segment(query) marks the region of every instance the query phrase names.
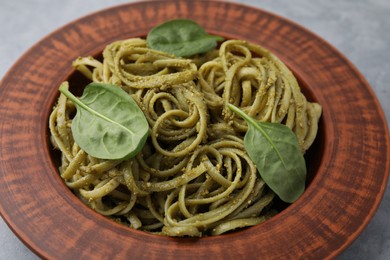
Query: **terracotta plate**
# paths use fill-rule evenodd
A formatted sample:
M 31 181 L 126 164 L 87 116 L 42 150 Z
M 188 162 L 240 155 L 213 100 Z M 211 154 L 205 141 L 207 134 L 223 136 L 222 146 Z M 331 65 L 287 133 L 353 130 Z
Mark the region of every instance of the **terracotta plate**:
M 101 11 L 73 22 L 49 35 L 30 49 L 10 70 L 0 84 L 0 210 L 3 218 L 22 241 L 42 258 L 84 258 L 93 256 L 97 258 L 156 257 L 170 258 L 191 257 L 228 257 L 294 258 L 305 257 L 319 259 L 336 256 L 358 236 L 371 219 L 384 193 L 389 173 L 389 134 L 383 113 L 373 92 L 364 78 L 346 58 L 322 39 L 298 25 L 282 18 L 261 10 L 233 3 L 188 0 L 184 1 L 150 1 L 124 5 Z M 301 198 L 272 219 L 260 225 L 226 235 L 198 239 L 161 237 L 130 229 L 108 220 L 83 205 L 63 184 L 57 173 L 48 139 L 47 123 L 50 111 L 58 95 L 58 85 L 74 73 L 70 63 L 79 56 L 96 55 L 111 41 L 131 37 L 144 36 L 154 25 L 179 16 L 194 19 L 210 33 L 221 35 L 227 38 L 240 38 L 260 44 L 269 49 L 282 59 L 295 73 L 303 85 L 305 93 L 310 100 L 319 102 L 324 108 L 318 137 L 307 157 L 310 177 L 307 190 Z

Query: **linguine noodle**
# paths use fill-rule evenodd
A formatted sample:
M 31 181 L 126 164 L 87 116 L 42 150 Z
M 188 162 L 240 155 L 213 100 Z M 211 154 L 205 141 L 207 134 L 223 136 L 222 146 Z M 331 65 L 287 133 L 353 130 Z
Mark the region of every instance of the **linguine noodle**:
M 194 236 L 217 235 L 239 228 L 256 225 L 277 214 L 272 205 L 275 195 L 262 180 L 254 164 L 245 151 L 243 137 L 247 129 L 246 123 L 227 108 L 225 103 L 232 103 L 259 121 L 282 123 L 288 126 L 296 134 L 303 154 L 309 148 L 316 136 L 321 109 L 320 105 L 308 102 L 302 93 L 297 81 L 289 69 L 274 55 L 260 46 L 238 40 L 226 40 L 219 49 L 188 59 L 178 58 L 172 55 L 147 48 L 145 39 L 134 38 L 115 42 L 104 48 L 102 61 L 89 57 L 81 57 L 74 61 L 74 67 L 92 81 L 114 84 L 128 92 L 144 113 L 150 128 L 149 138 L 142 151 L 136 157 L 126 160 L 104 160 L 92 157 L 85 152 L 74 142 L 70 126 L 75 112 L 75 107 L 62 93 L 50 117 L 51 140 L 55 148 L 61 151 L 60 175 L 66 184 L 86 204 L 97 212 L 132 228 L 170 236 Z

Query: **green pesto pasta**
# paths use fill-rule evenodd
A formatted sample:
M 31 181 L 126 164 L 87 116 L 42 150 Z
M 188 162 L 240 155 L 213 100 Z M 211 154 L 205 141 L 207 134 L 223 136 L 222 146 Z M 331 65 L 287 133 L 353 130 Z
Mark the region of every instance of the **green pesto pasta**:
M 247 127 L 245 123 L 226 107 L 227 102 L 233 104 L 259 121 L 283 123 L 296 134 L 303 154 L 310 147 L 316 137 L 321 110 L 321 105 L 307 101 L 291 71 L 276 57 L 261 46 L 238 40 L 226 40 L 219 48 L 208 53 L 185 59 L 147 48 L 146 40 L 136 38 L 113 42 L 104 49 L 102 61 L 91 57 L 80 57 L 74 61 L 73 66 L 93 82 L 109 83 L 119 86 L 132 97 L 143 112 L 149 124 L 150 132 L 146 145 L 136 157 L 125 160 L 103 160 L 90 156 L 75 143 L 71 130 L 72 119 L 76 108 L 62 93 L 49 119 L 52 145 L 61 152 L 60 176 L 66 184 L 84 203 L 97 212 L 131 228 L 169 236 L 202 236 L 219 235 L 233 230 L 258 224 L 277 214 L 273 206 L 275 195 L 262 180 L 254 164 L 246 153 L 243 140 Z

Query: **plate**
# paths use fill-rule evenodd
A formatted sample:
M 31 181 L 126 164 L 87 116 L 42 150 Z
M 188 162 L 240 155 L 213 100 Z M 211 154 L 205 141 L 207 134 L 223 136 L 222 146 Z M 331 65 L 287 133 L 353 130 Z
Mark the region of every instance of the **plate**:
M 299 25 L 269 12 L 239 4 L 213 1 L 151 1 L 127 4 L 103 10 L 70 23 L 44 38 L 23 55 L 0 82 L 0 211 L 3 218 L 18 237 L 40 257 L 49 259 L 68 258 L 124 258 L 133 257 L 158 258 L 212 258 L 216 256 L 227 258 L 298 258 L 302 257 L 319 259 L 338 256 L 362 232 L 374 214 L 384 193 L 389 175 L 390 161 L 389 133 L 383 112 L 375 95 L 368 83 L 355 67 L 338 51 L 322 39 Z M 263 45 L 284 61 L 294 72 L 303 86 L 309 100 L 319 102 L 323 108 L 319 134 L 307 157 L 310 176 L 307 189 L 301 198 L 273 218 L 259 225 L 225 235 L 197 239 L 163 237 L 127 228 L 111 221 L 94 212 L 79 201 L 63 183 L 57 172 L 48 138 L 48 116 L 57 97 L 59 83 L 73 75 L 72 61 L 79 56 L 96 55 L 103 50 L 105 45 L 115 40 L 146 35 L 151 28 L 160 23 L 172 18 L 190 18 L 202 25 L 209 33 L 221 35 L 226 38 L 237 38 Z

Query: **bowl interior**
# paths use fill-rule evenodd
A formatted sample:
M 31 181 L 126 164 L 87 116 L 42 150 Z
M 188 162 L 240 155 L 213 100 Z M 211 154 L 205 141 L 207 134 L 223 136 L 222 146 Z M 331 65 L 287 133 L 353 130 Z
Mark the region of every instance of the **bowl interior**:
M 319 123 L 317 137 L 305 155 L 305 159 L 307 168 L 306 189 L 308 188 L 318 173 L 324 152 L 325 136 L 325 124 L 321 116 Z M 85 86 L 91 81 L 75 69 L 70 68 L 70 71 L 68 75 L 64 80 L 69 81 L 70 91 L 77 96 L 81 96 Z M 302 92 L 310 102 L 317 102 L 316 96 L 310 87 L 305 81 L 302 76 L 293 71 L 293 72 L 299 83 Z M 58 169 L 61 162 L 61 155 L 59 151 L 54 149 L 48 145 L 49 152 L 54 167 Z M 274 207 L 280 212 L 287 208 L 290 204 L 283 202 L 277 197 L 274 202 Z M 102 61 L 102 51 L 101 51 L 92 56 Z M 51 103 L 50 109 L 54 106 L 58 96 Z M 60 178 L 59 173 L 57 178 Z M 48 132 L 49 137 L 49 129 Z

